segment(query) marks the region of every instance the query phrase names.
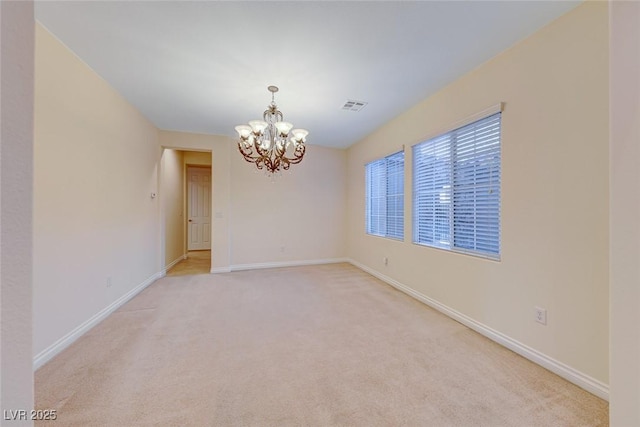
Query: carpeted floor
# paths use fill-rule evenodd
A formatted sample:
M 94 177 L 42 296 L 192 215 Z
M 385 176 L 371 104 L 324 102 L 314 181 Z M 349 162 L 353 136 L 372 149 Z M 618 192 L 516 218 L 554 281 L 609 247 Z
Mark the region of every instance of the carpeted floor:
M 607 426 L 609 404 L 347 264 L 329 265 L 236 272 L 227 274 L 168 277 L 160 279 L 35 373 L 36 408 L 57 410 L 56 426 L 335 426 Z

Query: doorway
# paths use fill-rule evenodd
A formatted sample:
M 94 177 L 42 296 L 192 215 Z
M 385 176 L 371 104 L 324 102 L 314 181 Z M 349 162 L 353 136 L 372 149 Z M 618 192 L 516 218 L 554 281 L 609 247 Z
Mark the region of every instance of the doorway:
M 181 276 L 185 275 L 208 274 L 210 273 L 211 263 L 211 250 L 199 250 L 197 251 L 189 251 L 186 258 L 178 263 L 165 274 L 168 276 Z
M 213 200 L 212 152 L 182 150 L 163 147 L 160 179 L 162 207 L 163 240 L 165 273 L 169 276 L 200 274 L 210 274 L 211 269 L 213 224 L 212 205 Z
M 187 251 L 196 251 L 211 250 L 211 168 L 199 166 L 187 166 Z
M 174 276 L 200 274 L 209 274 L 211 266 L 211 176 L 211 166 L 185 165 L 186 171 L 185 206 L 186 218 L 185 229 L 186 245 L 187 251 L 186 258 L 167 272 L 167 276 Z

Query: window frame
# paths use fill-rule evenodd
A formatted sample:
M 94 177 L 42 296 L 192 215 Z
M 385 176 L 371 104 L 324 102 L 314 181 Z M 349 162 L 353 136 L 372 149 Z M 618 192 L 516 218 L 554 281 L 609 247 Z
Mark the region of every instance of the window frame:
M 412 243 L 419 245 L 497 261 L 501 261 L 502 251 L 502 104 L 498 104 L 451 127 L 447 131 L 439 133 L 435 136 L 424 140 L 412 146 Z M 464 231 L 461 225 L 456 232 L 456 222 L 460 223 L 460 215 L 455 214 L 455 199 L 461 195 L 460 182 L 453 176 L 456 169 L 456 149 L 461 143 L 456 140 L 457 134 L 468 128 L 493 117 L 497 115 L 497 161 L 489 162 L 489 170 L 497 169 L 496 183 L 491 185 L 497 185 L 497 201 L 493 202 L 493 197 L 488 197 L 489 201 L 498 205 L 491 208 L 496 210 L 497 218 L 493 213 L 483 221 L 482 226 L 493 232 L 490 222 L 497 221 L 497 230 L 495 236 L 492 232 L 488 245 L 495 243 L 498 252 L 492 252 L 488 250 L 477 249 L 478 243 L 478 236 L 474 234 L 473 241 L 474 249 L 456 246 L 457 233 Z M 447 191 L 449 206 L 446 210 L 447 217 L 443 228 L 448 228 L 448 241 L 441 244 L 426 241 L 419 235 L 426 230 L 419 229 L 421 216 L 421 206 L 429 207 L 432 202 L 433 230 L 430 237 L 435 241 L 437 232 L 437 206 L 442 206 L 434 199 L 431 203 L 428 198 L 437 196 L 441 200 L 447 200 Z M 417 153 L 418 148 L 425 147 L 433 150 L 434 165 L 432 171 L 423 165 L 419 168 L 417 164 L 419 160 Z M 448 153 L 440 151 L 447 163 L 445 167 L 435 165 L 437 158 L 435 150 L 443 147 L 436 145 L 440 141 L 448 140 Z M 423 188 L 419 194 L 419 181 L 426 178 L 418 176 L 418 173 L 431 175 L 428 185 L 432 183 L 434 189 L 432 194 Z M 473 227 L 475 231 L 478 227 L 477 213 L 480 208 L 474 200 L 474 218 Z M 444 181 L 447 185 L 441 185 L 439 194 L 436 190 Z M 476 169 L 473 176 L 477 177 L 480 173 Z M 478 185 L 472 189 L 478 192 Z M 441 179 L 443 175 L 447 176 L 446 180 Z M 473 156 L 474 160 L 481 156 Z M 478 140 L 474 136 L 474 143 Z M 430 142 L 434 147 L 429 147 Z M 448 186 L 447 190 L 441 190 Z
M 404 241 L 405 235 L 405 229 L 404 225 L 405 215 L 404 202 L 405 182 L 405 154 L 404 148 L 398 151 L 381 158 L 372 161 L 365 164 L 365 234 L 372 236 L 386 238 L 399 241 Z M 373 228 L 372 217 L 373 213 L 372 204 L 372 197 L 384 197 L 384 232 L 376 232 Z M 384 196 L 372 196 L 372 178 L 370 169 L 376 165 L 384 168 Z M 402 163 L 400 172 L 395 172 L 397 180 L 393 182 L 399 186 L 399 190 L 389 195 L 389 163 L 397 161 L 400 156 Z M 396 224 L 390 228 L 389 217 L 390 208 L 389 203 L 390 198 L 396 198 L 396 208 L 391 210 L 393 211 Z M 400 234 L 391 232 L 399 228 Z

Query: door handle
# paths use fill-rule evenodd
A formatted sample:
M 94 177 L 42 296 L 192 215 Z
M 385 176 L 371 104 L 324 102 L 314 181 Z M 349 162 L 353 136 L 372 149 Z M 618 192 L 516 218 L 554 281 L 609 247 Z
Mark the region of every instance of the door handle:
M 192 222 L 192 219 L 189 219 L 188 222 Z

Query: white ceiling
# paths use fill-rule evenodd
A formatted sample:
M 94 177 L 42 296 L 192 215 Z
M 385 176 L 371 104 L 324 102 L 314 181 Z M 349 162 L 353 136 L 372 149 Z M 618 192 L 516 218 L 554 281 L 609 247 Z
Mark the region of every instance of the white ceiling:
M 365 136 L 387 121 L 576 6 L 579 2 L 557 1 L 446 1 L 412 2 L 407 1 L 347 2 L 304 1 L 292 2 L 136 1 L 126 2 L 106 1 L 36 2 L 36 19 L 73 51 L 160 129 L 235 136 L 234 126 L 261 117 L 271 98 L 266 86 L 273 84 L 281 88 L 275 99 L 288 122 L 309 130 L 308 143 L 335 147 L 347 147 Z M 342 111 L 341 107 L 348 98 L 370 103 L 359 112 Z

